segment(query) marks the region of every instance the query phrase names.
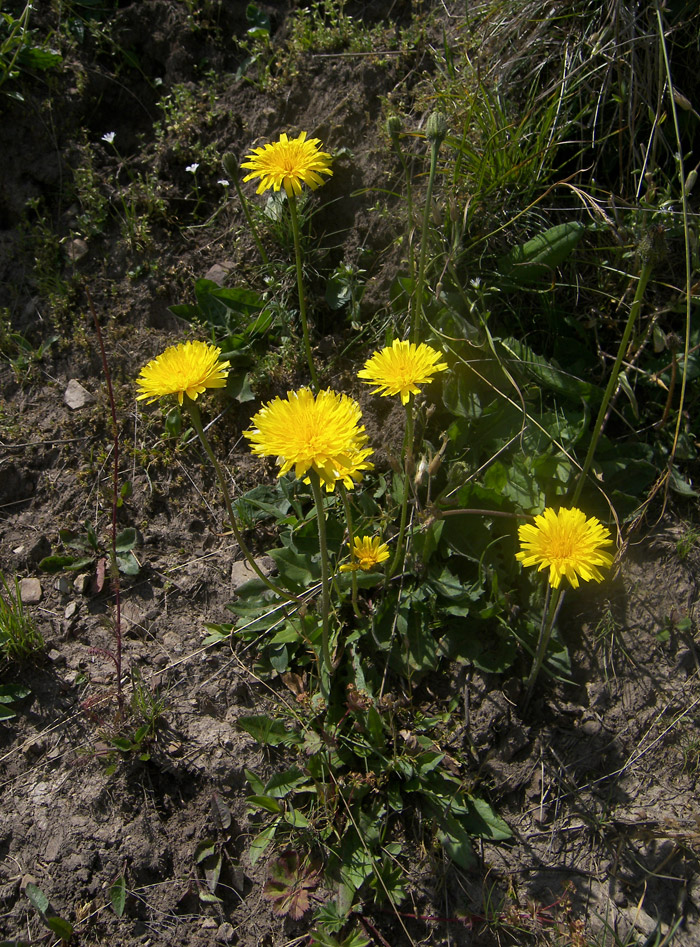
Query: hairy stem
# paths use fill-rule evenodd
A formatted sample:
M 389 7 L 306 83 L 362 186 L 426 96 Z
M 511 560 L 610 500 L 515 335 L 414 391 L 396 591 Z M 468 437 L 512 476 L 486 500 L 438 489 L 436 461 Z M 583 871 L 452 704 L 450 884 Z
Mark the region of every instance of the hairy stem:
M 292 223 L 295 251 L 296 269 L 300 319 L 302 326 L 303 339 L 312 385 L 314 392 L 318 392 L 318 381 L 310 345 L 303 280 L 303 274 L 301 240 L 296 200 L 294 193 L 288 199 Z
M 319 666 L 319 672 L 321 695 L 327 703 L 330 693 L 330 682 L 332 668 L 329 641 L 329 623 L 330 601 L 329 568 L 325 516 L 323 498 L 319 477 L 315 470 L 310 470 L 309 475 L 317 512 L 317 516 L 321 569 L 322 593 L 322 629 L 321 652 Z

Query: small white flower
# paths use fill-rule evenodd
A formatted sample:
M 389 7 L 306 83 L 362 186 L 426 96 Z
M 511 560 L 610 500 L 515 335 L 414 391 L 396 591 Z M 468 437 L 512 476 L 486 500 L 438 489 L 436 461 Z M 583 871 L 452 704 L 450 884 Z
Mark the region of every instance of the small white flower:
M 227 179 L 222 178 L 217 181 L 218 184 L 224 187 L 228 187 L 230 183 Z
M 102 140 L 109 144 L 112 144 L 117 134 L 113 131 L 105 133 L 102 137 Z
M 186 167 L 187 172 L 195 174 L 199 166 L 199 163 L 195 162 L 194 163 Z

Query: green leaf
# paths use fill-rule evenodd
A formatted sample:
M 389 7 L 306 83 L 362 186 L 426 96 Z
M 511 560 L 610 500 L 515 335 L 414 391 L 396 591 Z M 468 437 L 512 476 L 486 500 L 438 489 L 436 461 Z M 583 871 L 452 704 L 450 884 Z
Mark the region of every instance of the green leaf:
M 65 943 L 69 942 L 73 934 L 73 927 L 68 921 L 61 917 L 57 916 L 47 916 L 45 919 L 46 926 Z
M 263 794 L 255 794 L 247 797 L 246 801 L 248 805 L 254 808 L 263 809 L 274 814 L 278 814 L 282 812 L 282 808 L 278 801 L 274 798 Z
M 44 893 L 36 884 L 30 882 L 26 885 L 25 894 L 32 905 L 41 915 L 45 915 L 50 905 L 49 899 Z
M 199 900 L 205 903 L 215 903 L 219 904 L 223 903 L 222 899 L 220 898 L 210 891 L 206 890 L 200 889 L 198 893 Z
M 278 568 L 281 584 L 291 591 L 302 591 L 314 582 L 317 577 L 311 570 L 309 556 L 299 552 L 289 547 L 271 549 L 269 554 L 274 560 Z
M 23 46 L 17 57 L 17 63 L 26 68 L 44 71 L 57 66 L 62 63 L 63 57 L 59 52 L 42 47 Z
M 280 821 L 280 819 L 278 819 L 264 829 L 251 841 L 248 856 L 251 866 L 254 866 L 274 838 Z
M 265 786 L 265 794 L 275 798 L 284 798 L 292 791 L 300 786 L 309 782 L 309 779 L 298 767 L 294 766 L 289 769 L 281 773 L 274 775 Z
M 13 719 L 18 715 L 6 706 L 0 706 L 0 721 L 3 721 Z
M 298 733 L 288 730 L 284 721 L 271 718 L 265 715 L 252 715 L 238 718 L 237 724 L 242 729 L 249 733 L 260 743 L 271 746 L 283 745 L 292 746 L 303 742 L 303 738 Z
M 512 837 L 512 833 L 506 822 L 494 812 L 490 805 L 484 800 L 476 797 L 468 796 L 465 799 L 469 813 L 459 819 L 461 825 L 473 836 L 498 841 L 506 840 Z
M 303 815 L 300 811 L 293 809 L 285 812 L 283 815 L 284 820 L 289 824 L 295 828 L 303 829 L 304 828 L 308 828 L 311 824 L 307 817 Z
M 586 229 L 584 225 L 577 221 L 570 221 L 550 228 L 519 246 L 515 247 L 506 255 L 499 259 L 498 268 L 501 274 L 513 280 L 515 284 L 523 286 L 532 285 L 551 279 L 553 269 L 562 263 L 576 247 Z
M 566 370 L 557 366 L 538 355 L 524 343 L 514 338 L 508 338 L 501 341 L 500 345 L 520 364 L 537 383 L 576 403 L 583 400 L 597 406 L 602 401 L 603 391 L 598 386 L 581 380 Z
M 133 527 L 128 527 L 123 530 L 116 536 L 115 545 L 115 549 L 117 553 L 121 553 L 128 552 L 136 546 L 138 539 L 138 535 L 137 530 Z
M 0 685 L 0 704 L 10 703 L 28 696 L 31 692 L 30 688 L 23 685 L 15 684 L 6 684 L 4 685 Z
M 120 572 L 126 575 L 136 576 L 140 570 L 140 564 L 132 552 L 129 552 L 124 555 L 116 554 L 116 560 L 117 566 Z
M 205 839 L 197 843 L 195 850 L 194 857 L 195 864 L 199 864 L 206 859 L 216 855 L 216 842 L 211 839 Z
M 263 783 L 256 774 L 249 770 L 245 769 L 244 773 L 253 793 L 262 795 L 264 792 L 264 785 Z
M 53 573 L 68 569 L 74 568 L 76 562 L 88 564 L 92 563 L 92 557 L 88 559 L 77 559 L 73 556 L 61 555 L 52 555 L 42 559 L 39 563 L 39 568 L 49 573 Z
M 474 850 L 471 838 L 454 817 L 447 815 L 444 820 L 442 829 L 438 831 L 438 838 L 448 856 L 459 866 L 467 870 L 473 870 L 478 864 L 478 859 Z
M 66 548 L 79 550 L 81 552 L 90 552 L 92 546 L 86 535 L 77 533 L 71 530 L 59 529 L 59 538 L 61 542 Z
M 111 886 L 109 890 L 109 896 L 113 909 L 118 917 L 122 917 L 124 913 L 126 902 L 126 883 L 124 875 L 120 874 L 116 880 Z

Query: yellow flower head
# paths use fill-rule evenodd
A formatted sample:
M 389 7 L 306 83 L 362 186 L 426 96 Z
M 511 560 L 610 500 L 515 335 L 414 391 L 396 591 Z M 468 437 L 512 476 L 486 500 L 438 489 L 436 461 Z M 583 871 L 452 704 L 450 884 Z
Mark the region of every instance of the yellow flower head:
M 340 566 L 340 572 L 349 572 L 358 570 L 371 571 L 389 558 L 390 554 L 388 546 L 380 541 L 379 537 L 362 536 L 354 538 L 352 553 L 353 558 L 359 561 Z
M 429 383 L 436 372 L 444 370 L 448 367 L 446 363 L 438 361 L 442 354 L 423 342 L 418 345 L 404 341 L 395 340 L 392 344 L 375 353 L 365 364 L 364 368 L 357 373 L 366 383 L 378 386 L 372 393 L 379 393 L 383 396 L 400 394 L 403 405 L 408 403 L 410 395 L 420 393 L 419 385 Z
M 288 392 L 286 399 L 277 398 L 262 407 L 251 420 L 251 428 L 245 433 L 256 456 L 277 456 L 281 476 L 294 467 L 295 476 L 309 482 L 308 473 L 313 468 L 329 492 L 334 490 L 336 482 L 341 481 L 349 490 L 362 476 L 362 472 L 373 467 L 366 459 L 373 451 L 365 447 L 367 436 L 361 423 L 360 406 L 350 396 L 323 389 L 315 396 L 307 387 L 294 392 Z
M 137 400 L 147 399 L 149 403 L 163 396 L 176 395 L 181 406 L 185 394 L 193 400 L 208 388 L 225 388 L 229 366 L 229 361 L 219 361 L 221 350 L 215 345 L 198 341 L 190 341 L 169 347 L 160 355 L 148 363 L 142 370 L 136 382 L 141 391 L 137 396 Z
M 610 531 L 594 517 L 587 519 L 584 513 L 576 508 L 560 509 L 557 513 L 551 508 L 546 508 L 541 515 L 536 516 L 534 524 L 521 525 L 518 531 L 522 550 L 515 555 L 525 566 L 538 565 L 538 571 L 549 568 L 549 584 L 556 590 L 560 585 L 562 578 L 566 577 L 575 589 L 579 584 L 578 575 L 585 581 L 593 580 L 600 582 L 603 578 L 598 567 L 610 567 L 614 559 L 610 553 L 602 551 L 600 547 L 611 545 L 612 541 Z
M 301 183 L 307 184 L 312 190 L 325 183 L 320 174 L 333 175 L 329 166 L 332 156 L 319 150 L 321 143 L 319 139 L 306 139 L 306 132 L 302 132 L 299 137 L 291 140 L 283 132 L 277 142 L 253 149 L 253 153 L 240 166 L 251 171 L 244 179 L 244 183 L 259 176 L 258 194 L 272 188 L 278 192 L 283 185 L 288 197 L 301 194 Z

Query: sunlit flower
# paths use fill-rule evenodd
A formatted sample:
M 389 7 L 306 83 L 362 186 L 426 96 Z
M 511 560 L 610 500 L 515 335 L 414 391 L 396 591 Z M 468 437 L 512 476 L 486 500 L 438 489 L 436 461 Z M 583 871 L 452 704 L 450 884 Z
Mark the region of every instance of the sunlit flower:
M 113 132 L 114 131 L 105 133 L 102 137 L 102 140 L 109 144 L 113 143 L 117 133 Z
M 419 385 L 429 383 L 435 373 L 444 370 L 449 366 L 444 362 L 440 362 L 441 353 L 424 343 L 417 344 L 406 341 L 395 340 L 392 344 L 375 353 L 365 364 L 364 368 L 357 375 L 367 383 L 377 386 L 372 393 L 379 393 L 383 396 L 400 395 L 403 404 L 407 403 L 411 394 L 417 394 L 420 390 Z
M 541 515 L 536 516 L 534 524 L 521 525 L 518 530 L 522 550 L 515 555 L 525 566 L 538 565 L 538 572 L 549 567 L 549 585 L 555 589 L 559 588 L 562 578 L 566 577 L 575 589 L 579 586 L 579 576 L 585 581 L 594 580 L 599 583 L 603 578 L 598 567 L 608 568 L 612 565 L 613 556 L 599 547 L 612 545 L 611 532 L 594 517 L 587 518 L 581 510 L 574 508 L 555 511 L 551 508 L 546 508 Z
M 285 133 L 280 134 L 280 141 L 253 149 L 253 153 L 246 156 L 247 160 L 239 166 L 252 171 L 242 180 L 246 182 L 259 177 L 258 194 L 272 188 L 278 192 L 283 185 L 288 197 L 301 194 L 301 184 L 304 183 L 314 190 L 325 182 L 320 174 L 333 175 L 330 167 L 331 155 L 319 150 L 321 143 L 319 139 L 306 139 L 307 132 L 301 132 L 298 138 L 289 139 Z
M 349 489 L 362 477 L 363 472 L 374 466 L 366 459 L 373 451 L 365 446 L 367 440 L 359 406 L 351 397 L 328 390 L 322 390 L 315 397 L 310 389 L 304 388 L 294 392 L 288 392 L 286 399 L 277 398 L 265 405 L 254 416 L 246 436 L 251 443 L 253 453 L 259 456 L 275 456 L 280 466 L 279 477 L 294 468 L 295 476 L 309 482 L 308 472 L 313 469 L 330 492 L 340 480 Z
M 198 170 L 199 164 L 198 162 L 195 162 L 185 167 L 186 172 L 193 173 L 191 174 L 196 174 L 197 170 Z
M 222 350 L 216 346 L 202 341 L 190 341 L 169 347 L 159 356 L 148 363 L 142 370 L 137 380 L 137 384 L 141 391 L 137 396 L 137 400 L 147 399 L 149 403 L 163 396 L 176 395 L 181 406 L 185 394 L 193 400 L 207 389 L 225 387 L 230 362 L 218 360 Z
M 349 572 L 358 570 L 371 571 L 376 568 L 390 557 L 390 552 L 388 546 L 380 541 L 379 537 L 362 536 L 364 537 L 355 537 L 352 552 L 352 558 L 358 560 L 340 566 L 340 572 Z

